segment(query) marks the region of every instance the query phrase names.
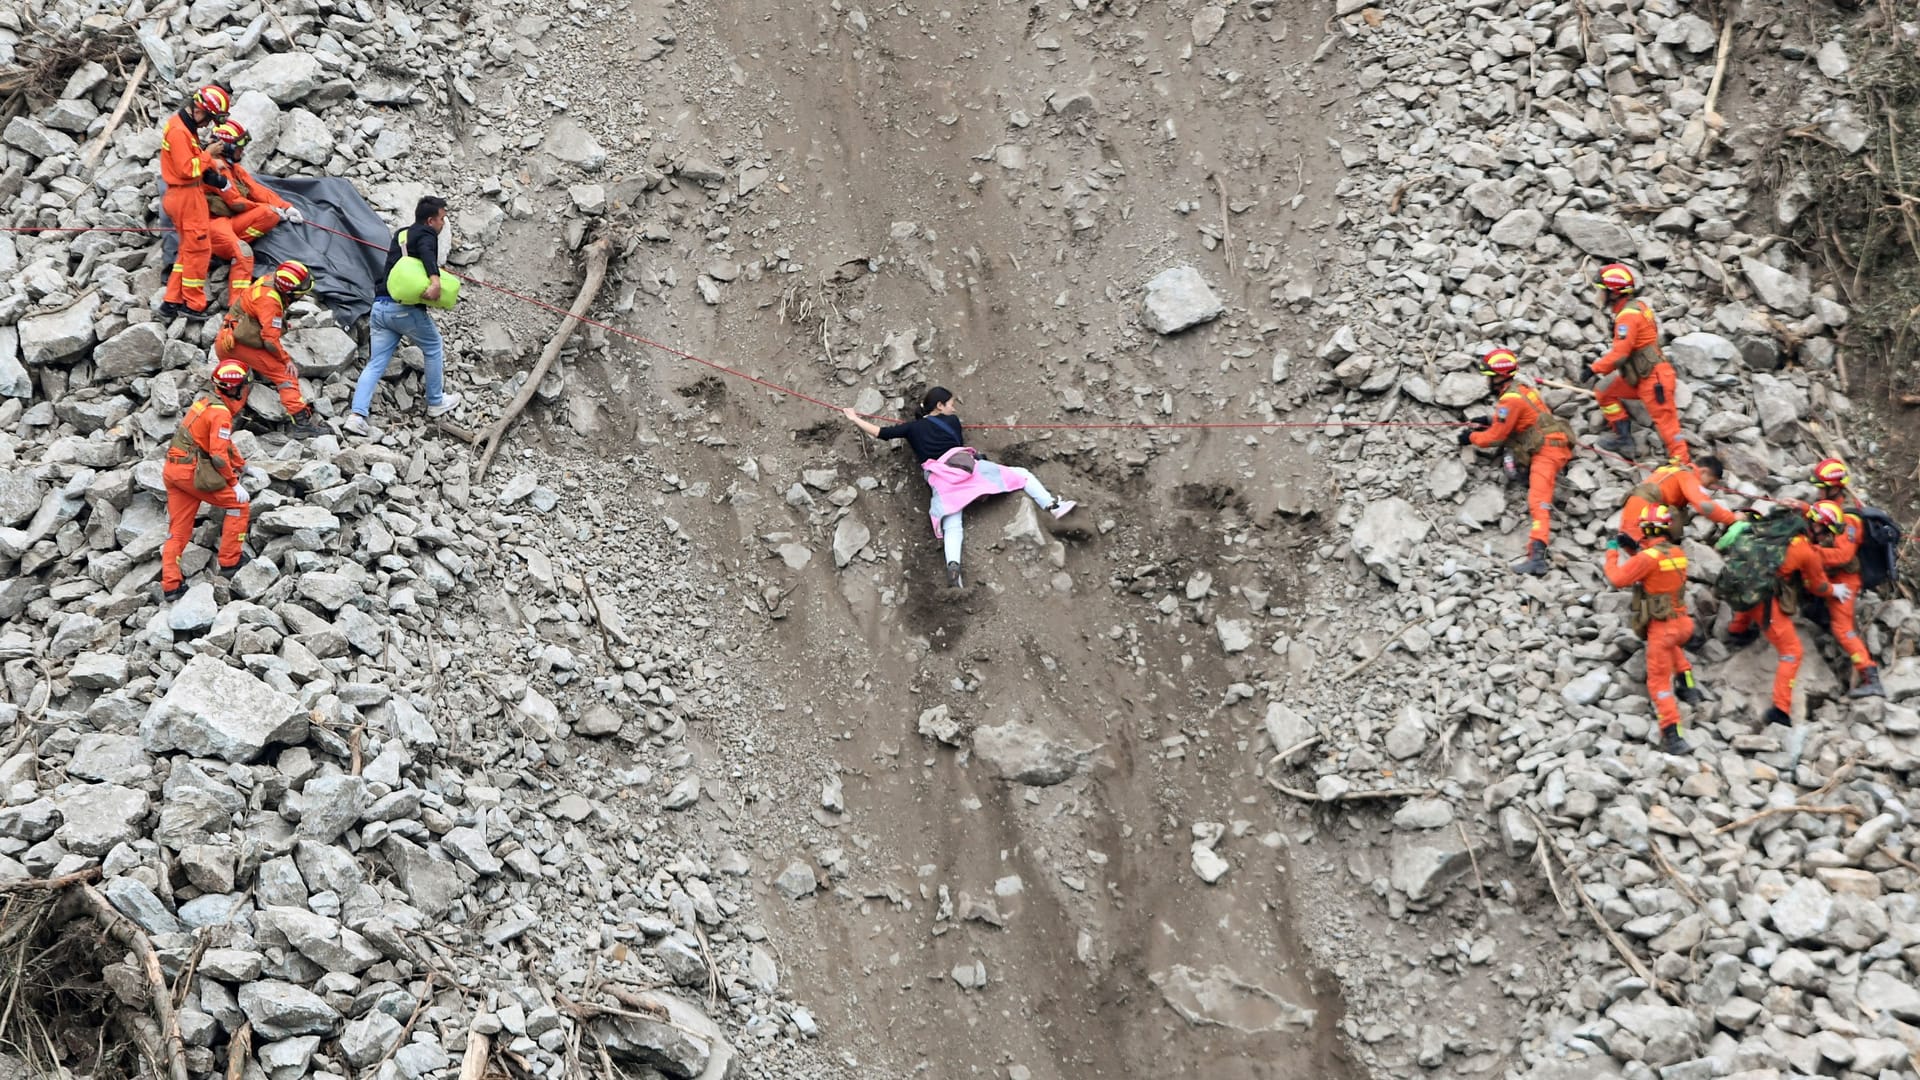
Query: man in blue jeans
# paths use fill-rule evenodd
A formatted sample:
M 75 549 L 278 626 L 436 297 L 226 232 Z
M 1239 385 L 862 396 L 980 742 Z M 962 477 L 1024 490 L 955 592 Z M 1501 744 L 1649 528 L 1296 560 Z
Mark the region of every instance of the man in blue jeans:
M 400 304 L 387 292 L 387 278 L 403 257 L 419 258 L 427 273 L 428 285 L 421 298 L 426 302 L 438 299 L 441 290 L 438 262 L 438 239 L 446 220 L 446 200 L 431 195 L 419 199 L 412 225 L 397 232 L 390 247 L 385 268 L 376 284 L 376 296 L 370 319 L 371 355 L 369 364 L 358 379 L 351 404 L 351 412 L 342 426 L 349 433 L 363 437 L 371 434 L 368 417 L 375 392 L 402 338 L 410 339 L 423 351 L 425 368 L 425 393 L 428 417 L 435 418 L 453 412 L 463 399 L 458 392 L 443 393 L 443 348 L 441 336 L 424 304 Z

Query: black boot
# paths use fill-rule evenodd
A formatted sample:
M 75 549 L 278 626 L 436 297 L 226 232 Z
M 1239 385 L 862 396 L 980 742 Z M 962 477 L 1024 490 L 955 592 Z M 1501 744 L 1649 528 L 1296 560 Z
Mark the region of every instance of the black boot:
M 1662 741 L 1661 748 L 1665 753 L 1673 755 L 1685 755 L 1690 753 L 1692 748 L 1681 735 L 1678 726 L 1662 728 Z
M 1785 726 L 1790 726 L 1792 722 L 1791 715 L 1775 706 L 1770 705 L 1763 717 L 1764 721 L 1768 724 L 1775 724 Z
M 1753 627 L 1743 631 L 1729 631 L 1727 638 L 1730 647 L 1736 650 L 1744 648 L 1757 640 L 1760 635 L 1759 627 Z
M 1859 670 L 1857 683 L 1849 692 L 1848 696 L 1852 698 L 1885 697 L 1885 692 L 1876 666 L 1869 666 Z
M 1631 459 L 1635 457 L 1635 445 L 1632 433 L 1632 421 L 1628 419 L 1621 419 L 1610 424 L 1612 435 L 1597 442 L 1597 448 Z
M 1529 544 L 1527 556 L 1523 561 L 1513 567 L 1514 572 L 1535 576 L 1545 575 L 1551 568 L 1546 552 L 1546 541 L 1532 540 Z
M 188 589 L 184 583 L 171 589 L 162 589 L 163 600 L 170 603 L 176 601 L 182 597 Z
M 296 438 L 308 438 L 331 434 L 331 429 L 317 417 L 313 409 L 309 407 L 288 418 L 287 434 Z
M 1701 703 L 1705 699 L 1697 684 L 1692 669 L 1676 674 L 1674 681 L 1674 689 L 1677 699 L 1685 703 L 1696 705 Z

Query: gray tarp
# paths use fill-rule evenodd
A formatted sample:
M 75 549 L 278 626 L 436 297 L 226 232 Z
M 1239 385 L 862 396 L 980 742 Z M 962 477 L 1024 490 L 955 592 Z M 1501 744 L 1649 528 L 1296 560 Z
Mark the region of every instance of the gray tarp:
M 280 178 L 254 173 L 255 178 L 263 182 L 300 210 L 306 219 L 357 236 L 374 247 L 304 225 L 281 224 L 253 244 L 257 275 L 267 273 L 282 260 L 297 260 L 308 266 L 315 276 L 314 298 L 332 310 L 339 325 L 350 330 L 371 312 L 376 282 L 383 271 L 392 236 L 388 227 L 348 179 L 331 177 L 305 178 Z M 164 264 L 171 267 L 178 241 L 163 210 L 160 224 L 170 230 L 165 235 Z

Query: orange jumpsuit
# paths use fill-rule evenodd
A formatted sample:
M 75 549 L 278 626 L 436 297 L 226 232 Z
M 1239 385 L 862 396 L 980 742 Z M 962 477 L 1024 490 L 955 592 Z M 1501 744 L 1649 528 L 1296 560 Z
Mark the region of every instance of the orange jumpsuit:
M 180 111 L 170 115 L 163 128 L 159 166 L 166 188 L 162 204 L 178 235 L 178 248 L 163 297 L 168 303 L 183 304 L 198 312 L 207 306 L 206 280 L 213 247 L 203 175 L 214 163 L 210 152 L 203 149 L 189 121 Z
M 1670 541 L 1660 538 L 1642 547 L 1637 553 L 1622 562 L 1620 548 L 1608 548 L 1604 572 L 1615 587 L 1638 585 L 1648 599 L 1666 598 L 1673 613 L 1670 617 L 1654 618 L 1645 631 L 1647 686 L 1663 731 L 1674 729 L 1680 722 L 1680 713 L 1674 690 L 1675 678 L 1691 669 L 1683 648 L 1694 632 L 1694 623 L 1684 603 L 1688 561 L 1681 548 Z
M 1796 573 L 1810 593 L 1831 600 L 1832 588 L 1823 566 L 1820 549 L 1802 535 L 1791 540 L 1778 575 L 1782 583 L 1777 591 L 1790 597 L 1784 607 L 1779 595 L 1765 603 L 1735 614 L 1728 629 L 1735 634 L 1745 633 L 1764 618 L 1764 634 L 1776 650 L 1778 660 L 1772 687 L 1772 704 L 1783 712 L 1791 714 L 1793 689 L 1802 660 L 1802 644 L 1793 625 L 1792 615 L 1798 604 L 1787 591 Z
M 297 366 L 281 342 L 284 329 L 284 299 L 267 276 L 239 290 L 230 303 L 230 312 L 214 343 L 215 357 L 220 361 L 232 360 L 241 363 L 262 380 L 274 386 L 289 417 L 297 416 L 308 408 L 300 389 Z M 234 334 L 235 312 L 246 310 L 258 321 L 263 348 L 255 348 L 237 341 Z
M 228 486 L 206 493 L 193 486 L 194 458 L 189 452 L 169 447 L 162 473 L 168 497 L 169 536 L 162 549 L 162 589 L 170 591 L 184 584 L 178 561 L 191 540 L 195 519 L 202 502 L 225 510 L 218 560 L 222 568 L 231 568 L 240 562 L 250 516 L 249 496 L 243 498 L 234 486 L 246 464 L 231 442 L 233 418 L 229 405 L 217 397 L 193 402 L 180 426 L 226 480 Z
M 1857 515 L 1850 512 L 1845 515 L 1843 529 L 1829 546 L 1821 546 L 1816 549 L 1832 583 L 1847 585 L 1852 594 L 1844 601 L 1830 598 L 1825 601 L 1831 631 L 1846 652 L 1855 670 L 1860 671 L 1875 666 L 1855 623 L 1855 610 L 1861 587 L 1861 577 L 1858 559 L 1858 549 L 1865 532 L 1864 521 Z
M 227 248 L 235 254 L 229 256 L 229 294 L 236 295 L 252 281 L 255 266 L 251 246 L 282 221 L 276 210 L 289 208 L 291 204 L 260 182 L 240 163 L 220 162 L 217 170 L 229 180 L 228 187 L 208 196 L 218 198 L 228 210 L 227 216 L 211 215 L 210 226 L 215 242 L 215 254 L 219 254 L 223 239 Z
M 1612 374 L 1641 350 L 1649 350 L 1656 359 L 1639 381 L 1630 381 L 1622 371 L 1595 393 L 1605 421 L 1609 426 L 1630 419 L 1623 403 L 1628 400 L 1642 401 L 1672 460 L 1683 463 L 1690 461 L 1690 452 L 1681 434 L 1677 408 L 1675 371 L 1658 348 L 1658 325 L 1652 308 L 1643 300 L 1627 298 L 1614 305 L 1614 344 L 1592 367 L 1598 375 Z
M 1675 535 L 1683 531 L 1693 512 L 1703 513 L 1715 524 L 1725 526 L 1738 521 L 1738 516 L 1711 498 L 1706 491 L 1695 468 L 1690 464 L 1669 464 L 1655 470 L 1645 483 L 1632 490 L 1622 512 L 1618 530 L 1638 540 L 1645 540 L 1639 524 L 1642 511 L 1653 505 L 1667 505 L 1675 512 Z
M 1490 428 L 1470 433 L 1470 442 L 1483 450 L 1505 445 L 1514 452 L 1516 463 L 1527 467 L 1529 477 L 1527 498 L 1530 521 L 1529 539 L 1544 543 L 1549 539 L 1551 511 L 1558 475 L 1572 459 L 1572 435 L 1566 424 L 1552 413 L 1533 387 L 1513 383 L 1499 397 Z

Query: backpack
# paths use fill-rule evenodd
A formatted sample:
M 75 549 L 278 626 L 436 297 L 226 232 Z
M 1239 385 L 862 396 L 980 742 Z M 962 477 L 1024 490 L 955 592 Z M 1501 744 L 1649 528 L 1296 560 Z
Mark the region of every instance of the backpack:
M 1778 573 L 1785 560 L 1787 550 L 1794 538 L 1803 535 L 1805 524 L 1797 513 L 1781 513 L 1752 522 L 1739 523 L 1728 530 L 1716 547 L 1724 556 L 1724 564 L 1712 587 L 1713 593 L 1736 611 L 1750 610 L 1774 597 L 1779 583 Z
M 1865 527 L 1865 534 L 1858 548 L 1857 556 L 1860 564 L 1861 586 L 1867 589 L 1873 589 L 1895 579 L 1900 545 L 1903 539 L 1901 527 L 1884 511 L 1877 508 L 1861 506 L 1851 511 L 1861 519 Z

